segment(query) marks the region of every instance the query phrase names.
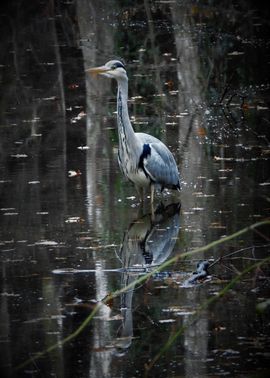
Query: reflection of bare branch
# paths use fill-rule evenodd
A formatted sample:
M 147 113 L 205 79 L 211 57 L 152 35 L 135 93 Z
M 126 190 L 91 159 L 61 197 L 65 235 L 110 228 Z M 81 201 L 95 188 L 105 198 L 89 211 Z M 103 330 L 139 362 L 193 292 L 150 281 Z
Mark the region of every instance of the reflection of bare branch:
M 268 241 L 270 241 L 270 238 L 262 232 L 258 230 L 255 230 L 256 233 L 264 239 Z
M 220 104 L 222 103 L 224 98 L 225 98 L 226 95 L 229 90 L 229 85 L 227 84 L 223 91 L 223 92 L 219 100 L 218 101 L 219 105 Z
M 211 268 L 218 263 L 226 259 L 228 259 L 237 254 L 241 254 L 244 252 L 250 251 L 250 249 L 253 255 L 255 250 L 255 249 L 262 248 L 266 248 L 270 246 L 270 244 L 265 244 L 263 245 L 253 245 L 248 247 L 242 248 L 225 255 L 220 257 L 212 263 L 209 267 L 209 269 Z M 256 232 L 258 232 L 258 230 L 253 230 Z

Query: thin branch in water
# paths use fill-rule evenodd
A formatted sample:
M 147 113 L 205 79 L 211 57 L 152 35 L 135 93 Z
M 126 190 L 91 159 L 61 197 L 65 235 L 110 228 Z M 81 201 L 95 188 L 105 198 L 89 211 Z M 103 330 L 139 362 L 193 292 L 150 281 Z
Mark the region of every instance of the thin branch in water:
M 249 250 L 252 249 L 253 257 L 254 255 L 254 250 L 258 248 L 263 248 L 270 247 L 270 244 L 265 244 L 263 245 L 257 245 L 259 246 L 254 245 L 237 250 L 225 255 L 225 256 L 220 257 L 211 264 L 210 263 L 209 269 L 213 266 L 220 262 L 221 261 L 225 259 L 229 259 L 230 257 L 235 255 Z

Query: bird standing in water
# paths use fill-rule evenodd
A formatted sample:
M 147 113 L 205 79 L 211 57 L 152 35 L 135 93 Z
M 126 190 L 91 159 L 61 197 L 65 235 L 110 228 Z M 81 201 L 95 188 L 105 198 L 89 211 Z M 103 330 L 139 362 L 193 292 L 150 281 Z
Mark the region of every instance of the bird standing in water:
M 86 71 L 92 74 L 99 74 L 106 77 L 116 79 L 118 85 L 117 104 L 117 114 L 119 141 L 118 161 L 123 174 L 134 184 L 143 201 L 144 189 L 151 188 L 151 205 L 153 205 L 155 188 L 162 190 L 166 188 L 180 191 L 180 181 L 177 166 L 174 158 L 172 154 L 165 144 L 158 139 L 146 133 L 135 133 L 131 124 L 128 112 L 128 76 L 124 64 L 118 60 L 111 60 L 103 66 L 91 68 Z

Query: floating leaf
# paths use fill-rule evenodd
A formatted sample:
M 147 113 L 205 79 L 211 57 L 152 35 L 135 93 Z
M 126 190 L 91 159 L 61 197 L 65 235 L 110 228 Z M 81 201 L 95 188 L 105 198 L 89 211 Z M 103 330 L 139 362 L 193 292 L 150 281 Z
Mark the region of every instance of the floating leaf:
M 26 154 L 11 154 L 13 155 L 9 155 L 14 158 L 19 158 L 17 159 L 22 158 L 26 158 L 29 156 Z
M 44 101 L 53 101 L 57 100 L 57 97 L 55 96 L 51 96 L 53 97 L 45 97 L 41 99 Z
M 68 173 L 68 177 L 76 177 L 81 175 L 82 174 L 80 170 L 78 169 L 79 170 L 74 171 L 76 170 L 69 170 Z
M 67 86 L 69 87 L 68 88 L 72 90 L 76 89 L 80 86 L 77 84 L 71 84 Z
M 57 246 L 58 244 L 57 242 L 49 240 L 42 240 L 35 242 L 35 245 L 42 246 Z
M 64 223 L 80 223 L 84 222 L 84 219 L 80 217 L 70 217 L 64 221 L 66 222 Z
M 238 51 L 234 51 L 230 53 L 228 53 L 228 56 L 237 56 L 245 54 L 243 53 L 245 52 Z
M 80 150 L 85 150 L 89 149 L 89 146 L 80 146 L 76 148 Z
M 175 319 L 163 319 L 159 320 L 159 323 L 163 324 L 164 323 L 172 323 L 176 321 Z

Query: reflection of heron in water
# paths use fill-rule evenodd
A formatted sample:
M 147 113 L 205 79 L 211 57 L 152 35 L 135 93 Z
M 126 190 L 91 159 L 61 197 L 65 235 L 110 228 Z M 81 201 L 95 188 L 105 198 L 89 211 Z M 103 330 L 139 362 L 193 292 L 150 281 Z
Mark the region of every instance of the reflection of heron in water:
M 155 266 L 160 265 L 168 259 L 175 245 L 180 226 L 179 219 L 180 203 L 175 204 L 171 204 L 164 208 L 162 205 L 157 209 L 154 215 L 154 220 L 152 215 L 146 215 L 132 222 L 128 230 L 125 235 L 120 253 L 120 257 L 122 261 L 123 272 L 121 279 L 121 284 L 122 288 L 135 281 L 140 273 L 145 273 L 145 270 Z M 121 311 L 123 319 L 116 345 L 120 355 L 124 353 L 127 348 L 131 345 L 133 334 L 132 305 L 132 300 L 134 288 L 121 295 Z

